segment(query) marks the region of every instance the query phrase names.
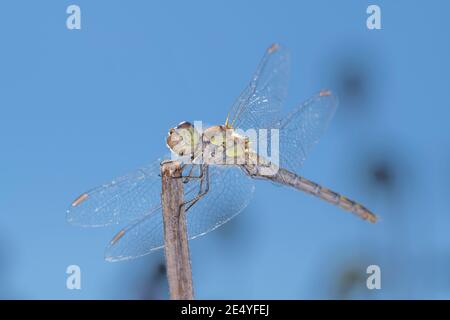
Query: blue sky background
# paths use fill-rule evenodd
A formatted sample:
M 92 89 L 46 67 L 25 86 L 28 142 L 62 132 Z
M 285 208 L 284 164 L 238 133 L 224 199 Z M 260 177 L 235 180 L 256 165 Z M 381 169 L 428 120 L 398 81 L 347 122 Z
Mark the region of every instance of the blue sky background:
M 241 215 L 212 233 L 190 243 L 196 298 L 266 298 L 271 299 L 350 298 L 450 298 L 450 210 L 447 202 L 450 196 L 450 102 L 448 96 L 450 57 L 448 14 L 450 6 L 448 1 L 246 1 L 2 1 L 0 13 L 0 297 L 17 299 L 168 298 L 162 252 L 129 262 L 111 263 L 103 261 L 104 248 L 118 228 L 82 229 L 65 223 L 65 210 L 76 195 L 165 154 L 166 130 L 183 120 L 198 120 L 222 124 L 231 103 L 245 86 L 268 44 L 281 42 L 291 50 L 291 78 L 286 111 L 321 88 L 327 87 L 336 90 L 341 103 L 331 126 L 304 166 L 304 176 L 361 201 L 381 216 L 380 224 L 371 225 L 313 197 L 258 181 L 254 200 Z M 366 27 L 366 7 L 373 3 L 382 7 L 382 30 L 369 31 Z M 367 265 L 378 264 L 382 271 L 382 289 L 370 291 L 365 286 Z M 81 266 L 82 290 L 66 290 L 66 267 L 72 263 Z M 66 7 L 72 3 L 81 6 L 82 30 L 66 29 Z

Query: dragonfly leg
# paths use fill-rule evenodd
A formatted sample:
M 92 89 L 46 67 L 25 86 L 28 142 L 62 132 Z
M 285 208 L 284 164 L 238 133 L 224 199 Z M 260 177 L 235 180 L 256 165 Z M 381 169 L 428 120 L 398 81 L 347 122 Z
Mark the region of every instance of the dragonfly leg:
M 194 169 L 194 165 L 193 164 L 190 168 L 188 173 L 187 176 L 182 175 L 183 181 L 182 179 L 183 183 L 187 183 L 189 180 L 188 178 L 192 176 L 192 173 Z M 183 164 L 183 170 L 186 165 L 187 167 L 187 165 L 186 163 L 184 166 Z
M 182 206 L 185 206 L 185 210 L 186 212 L 198 201 L 209 192 L 209 168 L 207 165 L 205 169 L 203 169 L 203 166 L 201 166 L 202 173 L 202 177 L 200 183 L 199 191 L 197 195 L 193 198 L 183 203 Z M 205 181 L 205 187 L 203 191 L 203 188 L 204 183 Z M 181 211 L 181 207 L 180 205 L 180 209 Z
M 178 177 L 173 177 L 176 178 L 181 178 L 183 182 L 184 183 L 190 182 L 188 181 L 191 179 L 202 179 L 203 177 L 203 168 L 204 167 L 200 166 L 200 172 L 198 176 L 194 175 L 193 176 L 194 167 L 198 165 L 192 165 L 189 170 L 189 171 L 186 176 L 182 174 L 182 175 Z M 185 167 L 186 169 L 187 164 L 185 164 L 181 166 L 181 168 L 183 171 Z
M 252 178 L 257 178 L 258 176 L 256 172 L 255 174 L 255 171 L 250 169 L 247 165 L 242 165 L 241 167 L 247 175 L 251 177 Z
M 194 166 L 192 166 L 190 170 L 188 175 L 186 177 L 189 179 L 203 179 L 204 175 L 204 169 L 203 165 L 200 165 L 200 171 L 198 175 L 199 176 L 193 175 Z

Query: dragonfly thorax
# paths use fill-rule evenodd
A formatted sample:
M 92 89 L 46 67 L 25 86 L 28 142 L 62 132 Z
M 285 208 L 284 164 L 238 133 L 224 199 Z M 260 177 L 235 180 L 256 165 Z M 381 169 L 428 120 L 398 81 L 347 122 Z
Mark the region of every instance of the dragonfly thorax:
M 239 134 L 233 129 L 223 125 L 210 126 L 201 133 L 189 122 L 183 122 L 174 128 L 170 129 L 167 139 L 167 145 L 171 151 L 179 156 L 188 157 L 196 163 L 202 163 L 218 165 L 243 164 L 248 163 L 249 145 L 248 138 Z
M 211 126 L 205 130 L 202 136 L 203 147 L 202 150 L 202 158 L 205 163 L 217 165 L 229 165 L 244 164 L 248 162 L 249 146 L 248 140 L 246 137 L 239 134 L 233 129 L 223 125 L 219 125 L 215 126 Z

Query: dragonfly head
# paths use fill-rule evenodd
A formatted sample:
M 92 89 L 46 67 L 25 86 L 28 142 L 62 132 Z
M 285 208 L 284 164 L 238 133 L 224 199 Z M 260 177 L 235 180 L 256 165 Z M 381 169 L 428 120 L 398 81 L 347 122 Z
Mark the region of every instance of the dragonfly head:
M 194 155 L 200 144 L 199 137 L 199 133 L 190 122 L 182 122 L 175 127 L 170 129 L 166 140 L 168 148 L 177 155 L 182 156 Z

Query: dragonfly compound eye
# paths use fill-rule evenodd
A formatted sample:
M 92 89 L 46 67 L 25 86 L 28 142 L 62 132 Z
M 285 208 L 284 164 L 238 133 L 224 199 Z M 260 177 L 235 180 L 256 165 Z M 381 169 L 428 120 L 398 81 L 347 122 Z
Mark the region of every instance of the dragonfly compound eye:
M 180 123 L 179 123 L 176 128 L 177 129 L 189 129 L 193 128 L 193 126 L 190 122 L 184 121 Z
M 186 122 L 182 122 L 176 127 L 170 130 L 167 139 L 167 146 L 175 153 L 181 156 L 187 155 L 191 155 L 195 153 L 199 146 L 199 135 L 197 131 L 190 123 Z

